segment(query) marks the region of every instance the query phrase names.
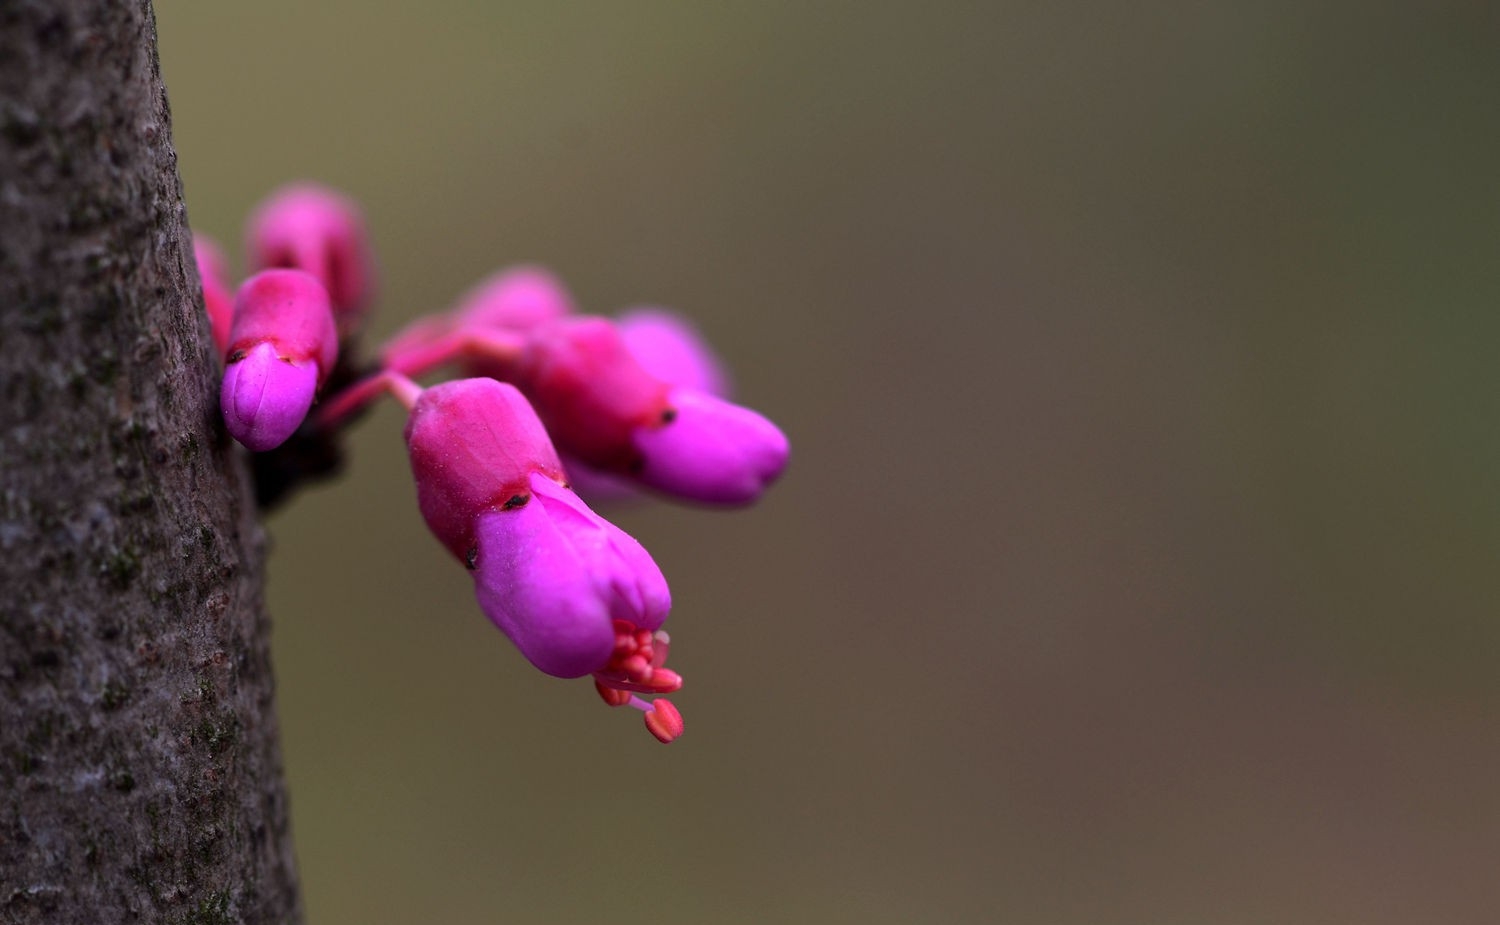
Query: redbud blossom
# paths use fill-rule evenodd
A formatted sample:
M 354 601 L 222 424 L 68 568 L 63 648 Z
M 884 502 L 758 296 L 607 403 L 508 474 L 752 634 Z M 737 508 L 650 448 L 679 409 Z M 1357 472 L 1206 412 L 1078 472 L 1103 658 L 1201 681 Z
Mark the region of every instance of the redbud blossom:
M 614 324 L 602 318 L 590 317 L 557 323 L 535 332 L 518 361 L 514 380 L 530 397 L 555 440 L 567 452 L 594 466 L 614 471 L 628 471 L 638 465 L 638 455 L 630 440 L 633 431 L 660 421 L 671 414 L 666 395 L 670 387 L 650 374 L 634 359 Z
M 753 502 L 782 473 L 788 457 L 788 441 L 775 425 L 755 412 L 690 388 L 675 388 L 650 374 L 632 354 L 619 330 L 603 319 L 584 318 L 551 325 L 535 333 L 515 365 L 515 380 L 532 400 L 560 447 L 586 464 L 617 473 L 626 473 L 647 486 L 689 500 L 718 505 L 738 505 Z
M 456 323 L 472 327 L 528 330 L 558 320 L 575 312 L 573 300 L 561 281 L 549 271 L 540 267 L 523 265 L 502 270 L 485 279 L 462 296 L 452 313 Z
M 616 326 L 630 353 L 649 374 L 671 386 L 689 388 L 725 398 L 730 394 L 729 377 L 722 362 L 690 322 L 676 313 L 662 308 L 640 307 L 625 311 L 616 318 Z M 639 497 L 639 493 L 626 478 L 595 468 L 565 453 L 563 459 L 569 480 L 575 490 L 591 504 Z
M 221 359 L 227 352 L 233 315 L 233 298 L 230 293 L 227 263 L 221 250 L 210 238 L 194 234 L 193 239 L 194 254 L 204 295 L 205 309 L 210 321 L 212 337 Z
M 476 378 L 445 382 L 421 391 L 412 409 L 405 431 L 421 511 L 430 529 L 455 556 L 466 563 L 476 547 L 477 517 L 486 510 L 523 506 L 530 494 L 529 475 L 536 471 L 561 480 L 562 469 L 548 436 L 531 405 L 514 387 L 490 379 Z
M 277 447 L 293 434 L 306 416 L 319 387 L 337 362 L 338 341 L 326 291 L 314 276 L 295 270 L 268 270 L 251 277 L 242 286 L 236 298 L 234 319 L 230 334 L 220 404 L 230 433 L 247 448 L 261 453 Z
M 373 294 L 375 274 L 374 263 L 361 212 L 352 201 L 334 191 L 313 183 L 288 185 L 274 192 L 252 213 L 247 230 L 251 269 L 294 268 L 314 275 L 327 290 L 341 338 L 355 333 Z
M 670 594 L 660 570 L 639 543 L 597 515 L 561 482 L 561 467 L 539 419 L 518 390 L 489 378 L 450 381 L 419 392 L 405 430 L 421 511 L 432 532 L 473 572 L 479 606 L 536 668 L 560 678 L 593 675 L 608 704 L 633 705 L 645 712 L 648 729 L 664 742 L 681 734 L 681 717 L 669 703 L 660 709 L 630 692 L 667 693 L 681 687 L 681 677 L 665 667 L 667 637 L 658 631 L 670 608 Z

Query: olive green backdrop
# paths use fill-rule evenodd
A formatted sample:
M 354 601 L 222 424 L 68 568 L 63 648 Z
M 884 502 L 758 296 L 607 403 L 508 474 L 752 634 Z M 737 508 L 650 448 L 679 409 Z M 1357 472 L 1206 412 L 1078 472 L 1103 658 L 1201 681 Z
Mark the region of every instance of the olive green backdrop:
M 270 595 L 296 837 L 312 923 L 623 923 L 1458 923 L 1500 918 L 1500 375 L 1500 17 L 1493 4 L 698 2 L 158 2 L 161 48 L 192 224 L 238 251 L 243 214 L 278 183 L 313 177 L 349 191 L 365 204 L 382 264 L 381 337 L 506 263 L 539 260 L 558 270 L 590 311 L 654 301 L 691 313 L 732 364 L 742 399 L 784 425 L 795 446 L 791 471 L 759 508 L 730 514 L 655 506 L 612 513 L 655 554 L 675 589 L 673 662 L 685 675 L 686 736 L 666 749 L 579 683 L 533 672 L 477 611 L 467 574 L 426 533 L 417 515 L 394 405 L 359 425 L 347 474 L 274 516 Z

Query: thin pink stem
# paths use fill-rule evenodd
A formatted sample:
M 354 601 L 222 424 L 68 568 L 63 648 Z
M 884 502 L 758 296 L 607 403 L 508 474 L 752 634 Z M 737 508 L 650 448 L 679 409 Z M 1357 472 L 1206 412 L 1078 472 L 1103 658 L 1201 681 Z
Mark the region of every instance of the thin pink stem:
M 401 373 L 388 370 L 360 380 L 337 394 L 319 407 L 315 420 L 316 427 L 327 429 L 334 429 L 351 416 L 364 408 L 387 392 L 410 411 L 414 406 L 423 389 L 411 379 Z
M 395 351 L 386 357 L 386 368 L 391 371 L 415 377 L 457 360 L 482 360 L 500 364 L 515 363 L 524 348 L 525 340 L 521 335 L 511 332 L 488 329 L 461 329 L 439 336 L 432 341 Z

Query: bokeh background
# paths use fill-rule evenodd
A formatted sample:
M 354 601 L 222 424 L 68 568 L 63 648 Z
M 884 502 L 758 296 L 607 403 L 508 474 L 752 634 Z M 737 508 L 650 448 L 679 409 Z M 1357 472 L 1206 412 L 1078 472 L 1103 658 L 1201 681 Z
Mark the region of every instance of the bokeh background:
M 592 312 L 651 302 L 689 312 L 732 364 L 742 400 L 781 422 L 794 440 L 794 466 L 759 508 L 728 514 L 661 506 L 610 511 L 652 550 L 675 588 L 673 629 L 688 735 L 665 749 L 589 689 L 533 672 L 478 612 L 467 576 L 422 529 L 392 405 L 360 424 L 347 474 L 273 516 L 270 599 L 296 839 L 311 922 L 1452 923 L 1500 921 L 1500 182 L 1500 9 L 1489 3 L 576 2 L 158 2 L 161 53 L 192 224 L 238 251 L 245 212 L 278 183 L 312 177 L 352 192 L 366 207 L 384 272 L 377 337 L 448 301 L 492 269 L 524 259 L 553 266 Z

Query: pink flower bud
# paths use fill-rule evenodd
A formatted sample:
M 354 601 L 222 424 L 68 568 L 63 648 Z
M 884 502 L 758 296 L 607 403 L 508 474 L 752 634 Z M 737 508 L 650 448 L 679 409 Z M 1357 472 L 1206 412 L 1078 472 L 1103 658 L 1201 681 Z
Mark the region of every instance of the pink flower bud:
M 322 186 L 308 183 L 286 186 L 276 191 L 253 212 L 247 228 L 251 269 L 292 268 L 312 274 L 326 287 L 341 336 L 347 337 L 355 333 L 373 293 L 375 270 L 362 213 L 350 199 Z
M 583 318 L 550 326 L 535 333 L 515 367 L 516 381 L 530 397 L 561 449 L 585 464 L 611 472 L 629 474 L 643 484 L 686 499 L 709 504 L 736 505 L 753 502 L 783 471 L 788 455 L 788 441 L 776 426 L 753 411 L 690 388 L 674 388 L 649 373 L 633 356 L 620 332 L 605 319 Z
M 676 388 L 668 398 L 673 413 L 669 420 L 654 426 L 638 428 L 632 436 L 642 461 L 635 478 L 649 486 L 689 500 L 711 504 L 736 505 L 752 503 L 782 473 L 788 460 L 789 444 L 784 434 L 770 421 L 753 411 L 702 392 Z
M 211 332 L 221 359 L 227 352 L 233 315 L 233 299 L 230 294 L 227 263 L 220 248 L 208 237 L 194 234 L 193 238 L 194 254 L 204 294 L 205 309 L 211 324 Z
M 670 610 L 670 595 L 659 569 L 639 543 L 589 509 L 574 493 L 560 484 L 561 467 L 538 417 L 516 388 L 484 377 L 444 383 L 422 391 L 413 407 L 406 434 L 422 515 L 436 536 L 473 571 L 480 607 L 538 669 L 561 678 L 595 674 L 613 689 L 663 692 L 680 686 L 680 677 L 662 667 L 652 638 Z M 631 653 L 616 653 L 622 634 L 630 639 Z
M 612 471 L 627 472 L 637 464 L 637 453 L 631 442 L 632 433 L 640 427 L 659 421 L 667 411 L 667 385 L 649 374 L 632 356 L 617 328 L 603 318 L 582 318 L 551 325 L 536 331 L 515 368 L 515 380 L 530 397 L 559 446 L 588 464 Z
M 221 409 L 231 435 L 250 450 L 260 452 L 271 450 L 285 442 L 297 429 L 305 418 L 315 396 L 319 366 L 313 361 L 298 362 L 280 357 L 271 343 L 263 342 L 242 353 L 241 358 L 227 366 L 221 391 Z
M 545 268 L 531 266 L 518 266 L 502 270 L 492 275 L 467 292 L 452 312 L 456 323 L 473 327 L 527 330 L 561 319 L 575 311 L 572 298 L 559 279 Z
M 725 398 L 730 394 L 729 378 L 720 360 L 689 321 L 676 313 L 664 309 L 641 307 L 626 311 L 617 318 L 616 326 L 630 353 L 647 373 L 671 386 L 689 388 Z M 625 478 L 596 468 L 564 453 L 563 460 L 572 488 L 591 504 L 617 501 L 639 497 L 639 492 Z
M 316 278 L 297 270 L 267 270 L 248 279 L 237 294 L 221 395 L 221 407 L 230 433 L 251 450 L 262 452 L 277 447 L 294 433 L 305 417 L 317 390 L 337 362 L 337 336 L 326 292 Z
M 405 432 L 422 515 L 432 531 L 455 556 L 466 563 L 475 550 L 477 522 L 483 512 L 524 505 L 530 493 L 529 476 L 535 471 L 561 479 L 562 469 L 547 433 L 529 403 L 513 386 L 482 377 L 445 382 L 422 391 L 412 410 Z

